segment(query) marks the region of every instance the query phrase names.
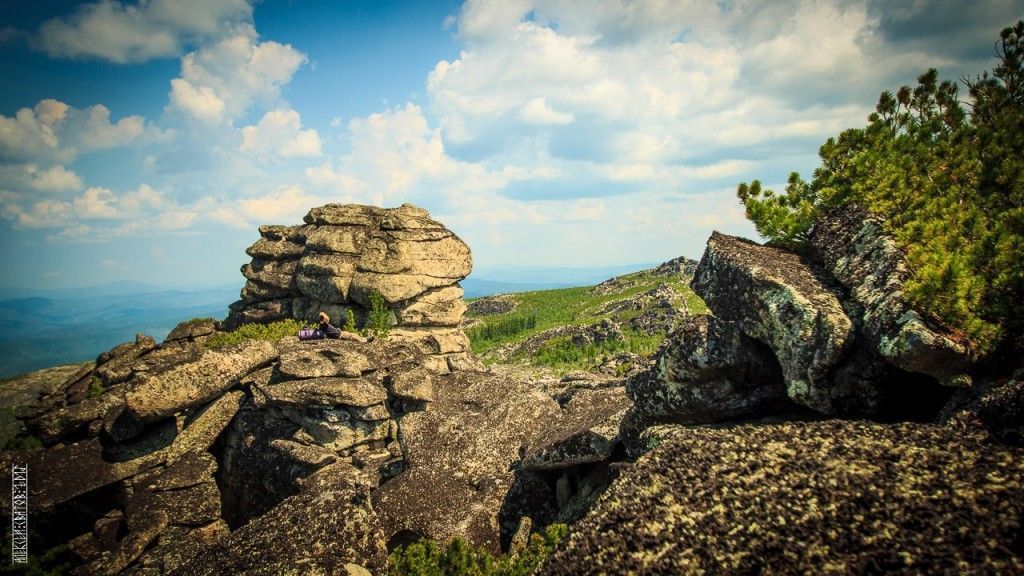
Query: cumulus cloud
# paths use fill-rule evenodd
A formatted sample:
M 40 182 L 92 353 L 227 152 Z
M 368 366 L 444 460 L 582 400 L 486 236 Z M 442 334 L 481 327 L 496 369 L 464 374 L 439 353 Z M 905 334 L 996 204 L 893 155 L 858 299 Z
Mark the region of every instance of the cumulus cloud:
M 210 122 L 230 122 L 241 116 L 256 102 L 272 105 L 279 103 L 281 87 L 289 83 L 293 75 L 307 60 L 306 56 L 291 46 L 271 41 L 259 42 L 254 28 L 248 27 L 231 36 L 183 56 L 180 76 L 171 81 L 169 110 L 182 112 L 190 117 Z
M 100 103 L 85 109 L 77 109 L 55 99 L 44 99 L 31 108 L 20 108 L 13 117 L 0 115 L 0 161 L 15 162 L 49 162 L 65 164 L 70 163 L 81 152 L 127 146 L 137 141 L 148 129 L 155 138 L 160 136 L 160 131 L 152 127 L 147 127 L 142 117 L 136 115 L 123 117 L 115 122 L 111 121 L 110 110 Z
M 430 127 L 420 107 L 408 102 L 404 107 L 373 114 L 365 118 L 353 120 L 347 129 L 353 149 L 341 157 L 337 168 L 331 162 L 306 169 L 306 176 L 310 183 L 342 197 L 366 202 L 387 203 L 399 198 L 414 200 L 433 197 L 440 200 L 471 191 L 484 192 L 501 188 L 508 180 L 507 176 L 475 163 L 457 161 L 447 154 L 438 129 Z
M 963 7 L 948 1 L 892 3 L 786 0 L 779 2 L 738 1 L 726 3 L 606 0 L 584 3 L 555 0 L 467 0 L 454 23 L 465 46 L 456 60 L 439 62 L 426 79 L 431 111 L 438 119 L 443 141 L 452 157 L 495 164 L 514 159 L 532 166 L 540 162 L 569 174 L 599 174 L 609 182 L 638 184 L 622 193 L 675 189 L 685 192 L 689 181 L 740 176 L 770 157 L 802 149 L 802 165 L 813 164 L 816 144 L 846 128 L 863 125 L 879 92 L 909 82 L 928 66 L 946 67 L 946 75 L 957 77 L 969 62 L 959 43 L 988 47 L 1010 9 L 1004 0 L 988 0 L 988 14 L 973 10 L 952 49 L 941 44 Z M 599 182 L 592 187 L 595 196 L 604 194 Z
M 52 57 L 93 58 L 119 63 L 140 62 L 156 58 L 180 55 L 184 46 L 220 37 L 252 21 L 252 7 L 247 0 L 140 0 L 136 3 L 126 3 L 114 0 L 102 0 L 79 6 L 73 14 L 48 20 L 42 24 L 33 44 Z
M 247 126 L 242 129 L 243 140 L 240 150 L 266 154 L 272 154 L 283 157 L 316 157 L 322 155 L 322 142 L 316 130 L 312 129 L 302 130 L 300 116 L 297 111 L 277 109 L 266 113 L 256 125 Z

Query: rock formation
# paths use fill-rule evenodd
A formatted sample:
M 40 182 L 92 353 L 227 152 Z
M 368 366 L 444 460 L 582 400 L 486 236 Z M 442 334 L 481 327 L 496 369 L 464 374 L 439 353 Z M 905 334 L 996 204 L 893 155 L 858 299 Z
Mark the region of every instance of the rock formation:
M 1024 453 L 992 445 L 975 430 L 917 424 L 883 425 L 865 422 L 833 420 L 821 422 L 728 427 L 663 427 L 649 439 L 654 448 L 622 473 L 575 529 L 568 544 L 543 566 L 539 574 L 742 573 L 802 574 L 813 573 L 1020 573 L 1024 568 L 1019 539 L 1024 500 Z
M 263 323 L 290 318 L 313 323 L 320 311 L 325 311 L 336 325 L 343 325 L 350 310 L 361 327 L 365 322 L 371 307 L 371 293 L 381 294 L 388 308 L 393 326 L 392 337 L 416 344 L 428 356 L 427 365 L 437 373 L 475 365 L 469 351 L 469 343 L 459 326 L 466 308 L 458 282 L 471 273 L 472 261 L 469 248 L 455 234 L 436 221 L 424 210 L 407 204 L 391 210 L 368 206 L 331 204 L 311 209 L 300 226 L 260 226 L 260 239 L 246 250 L 252 261 L 241 268 L 247 282 L 224 324 L 228 330 L 249 322 Z
M 395 318 L 391 338 L 366 338 L 349 333 L 336 340 L 248 340 L 229 346 L 211 347 L 219 325 L 209 320 L 182 323 L 161 344 L 143 335 L 100 355 L 94 363 L 27 375 L 4 390 L 17 418 L 2 433 L 39 438 L 41 450 L 2 453 L 3 463 L 28 462 L 33 524 L 53 529 L 47 538 L 36 534 L 38 550 L 64 543 L 79 575 L 386 574 L 389 550 L 425 536 L 443 542 L 458 536 L 498 553 L 552 522 L 573 523 L 571 540 L 541 567 L 540 574 L 748 572 L 947 572 L 1014 573 L 1024 571 L 1021 525 L 1024 509 L 1024 373 L 992 375 L 971 363 L 970 348 L 952 333 L 927 322 L 901 298 L 904 273 L 898 253 L 872 217 L 841 211 L 815 227 L 812 254 L 802 256 L 715 233 L 692 281 L 713 314 L 696 316 L 661 286 L 630 299 L 601 303 L 610 314 L 668 301 L 676 327 L 642 372 L 622 377 L 578 372 L 538 380 L 516 365 L 476 372 L 458 324 L 465 309 L 457 283 L 470 267 L 464 244 L 419 209 L 329 206 L 311 210 L 304 227 L 264 227 L 245 270 L 250 282 L 226 324 L 353 310 L 365 316 L 371 292 L 382 294 Z M 580 344 L 618 337 L 624 326 L 611 321 L 551 330 Z M 683 259 L 663 268 L 671 275 L 690 265 Z M 484 311 L 502 307 L 500 298 L 480 306 Z

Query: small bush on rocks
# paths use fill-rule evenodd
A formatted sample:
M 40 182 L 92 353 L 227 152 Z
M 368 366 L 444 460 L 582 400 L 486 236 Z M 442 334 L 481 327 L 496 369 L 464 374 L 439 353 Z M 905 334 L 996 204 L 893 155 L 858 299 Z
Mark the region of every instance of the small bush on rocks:
M 563 524 L 554 524 L 546 528 L 543 533 L 533 534 L 526 548 L 519 552 L 495 556 L 483 549 L 474 548 L 461 538 L 453 539 L 444 550 L 435 541 L 426 539 L 395 550 L 390 557 L 390 576 L 525 576 L 533 573 L 566 537 L 569 529 Z
M 293 319 L 288 319 L 267 324 L 245 324 L 230 332 L 218 332 L 206 341 L 206 347 L 214 350 L 251 340 L 264 340 L 275 341 L 288 336 L 295 336 L 302 327 L 301 323 Z

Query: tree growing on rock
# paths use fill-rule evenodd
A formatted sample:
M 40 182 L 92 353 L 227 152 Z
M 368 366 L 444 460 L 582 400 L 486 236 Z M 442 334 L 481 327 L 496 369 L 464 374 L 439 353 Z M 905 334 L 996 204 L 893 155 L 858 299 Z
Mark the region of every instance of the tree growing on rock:
M 964 81 L 970 101 L 961 102 L 957 83 L 939 80 L 934 68 L 919 76 L 916 87 L 904 86 L 894 93 L 883 91 L 866 128 L 848 130 L 822 144 L 819 153 L 822 163 L 809 183 L 793 172 L 783 193 L 777 195 L 756 180 L 738 185 L 737 194 L 758 232 L 775 244 L 797 250 L 805 246 L 811 226 L 818 216 L 852 201 L 885 218 L 887 229 L 906 249 L 907 264 L 913 275 L 907 286 L 908 296 L 923 313 L 966 332 L 984 354 L 1003 342 L 1020 347 L 1024 315 L 1024 171 L 1024 20 L 1002 31 L 995 51 L 1000 63 L 989 73 Z

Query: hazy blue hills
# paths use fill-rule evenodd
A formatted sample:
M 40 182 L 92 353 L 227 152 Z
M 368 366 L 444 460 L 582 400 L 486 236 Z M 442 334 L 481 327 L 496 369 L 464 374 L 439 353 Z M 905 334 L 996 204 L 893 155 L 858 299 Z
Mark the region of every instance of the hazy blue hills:
M 118 283 L 118 284 L 71 290 L 19 291 L 27 296 L 4 299 L 0 304 L 0 377 L 21 373 L 50 366 L 94 359 L 100 353 L 122 342 L 133 340 L 136 333 L 142 332 L 160 340 L 179 322 L 195 317 L 208 316 L 222 318 L 226 313 L 227 305 L 238 298 L 238 286 L 173 290 L 141 284 Z M 3 289 L 0 294 L 20 293 L 15 289 Z
M 0 378 L 47 367 L 90 360 L 119 343 L 130 341 L 140 332 L 161 340 L 180 322 L 195 317 L 225 318 L 229 304 L 239 298 L 241 279 L 238 284 L 196 288 L 170 288 L 138 282 L 124 281 L 82 288 L 40 289 L 0 287 Z M 586 268 L 509 266 L 480 267 L 461 283 L 468 298 L 504 293 L 593 285 L 608 278 L 651 267 L 655 264 L 630 265 Z

